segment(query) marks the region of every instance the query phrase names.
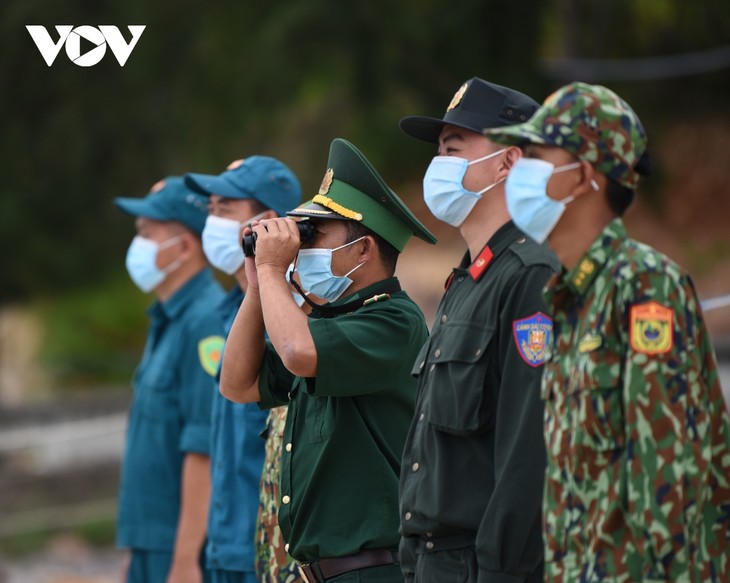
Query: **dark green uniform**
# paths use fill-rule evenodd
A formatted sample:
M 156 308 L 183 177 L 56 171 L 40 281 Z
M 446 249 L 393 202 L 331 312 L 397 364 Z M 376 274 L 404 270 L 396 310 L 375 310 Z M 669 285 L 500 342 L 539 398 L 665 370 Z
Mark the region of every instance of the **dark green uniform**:
M 427 330 L 422 312 L 404 291 L 398 291 L 385 301 L 373 302 L 352 313 L 329 318 L 320 317 L 314 312 L 309 324 L 318 357 L 317 375 L 313 378 L 296 377 L 287 370 L 272 347 L 268 345 L 259 383 L 262 408 L 289 403 L 281 467 L 279 524 L 290 554 L 299 561 L 312 562 L 323 558 L 353 555 L 364 549 L 398 548 L 398 480 L 401 454 L 414 408 L 416 383 L 410 374 L 412 363 L 427 337 Z M 402 581 L 399 564 L 393 564 L 349 573 L 335 578 L 339 581 L 365 581 L 369 573 L 375 581 Z M 329 305 L 335 306 L 374 296 L 374 285 Z
M 545 461 L 539 379 L 552 329 L 540 292 L 558 264 L 550 252 L 527 238 L 510 222 L 498 230 L 472 264 L 468 254 L 451 275 L 429 340 L 420 353 L 413 371 L 419 380 L 418 403 L 403 457 L 400 494 L 402 532 L 401 559 L 405 574 L 420 582 L 541 580 L 542 549 L 540 512 Z

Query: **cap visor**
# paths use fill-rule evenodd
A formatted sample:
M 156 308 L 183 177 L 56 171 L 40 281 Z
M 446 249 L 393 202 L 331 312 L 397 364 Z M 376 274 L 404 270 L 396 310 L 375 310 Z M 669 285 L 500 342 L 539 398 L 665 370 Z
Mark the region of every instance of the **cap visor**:
M 286 215 L 292 217 L 304 217 L 322 219 L 334 219 L 345 220 L 347 218 L 317 203 L 305 203 L 305 204 L 297 208 L 287 212 Z
M 148 199 L 126 198 L 117 198 L 113 201 L 119 209 L 128 214 L 137 217 L 142 217 L 154 220 L 163 221 L 168 221 L 173 219 L 158 210 Z
M 496 143 L 507 145 L 518 145 L 527 143 L 546 144 L 547 142 L 543 134 L 528 122 L 527 123 L 491 129 L 486 129 L 482 132 L 485 137 Z
M 206 196 L 217 195 L 227 198 L 245 199 L 250 197 L 246 196 L 230 182 L 217 175 L 211 175 L 195 173 L 187 173 L 184 178 L 185 185 L 193 191 Z

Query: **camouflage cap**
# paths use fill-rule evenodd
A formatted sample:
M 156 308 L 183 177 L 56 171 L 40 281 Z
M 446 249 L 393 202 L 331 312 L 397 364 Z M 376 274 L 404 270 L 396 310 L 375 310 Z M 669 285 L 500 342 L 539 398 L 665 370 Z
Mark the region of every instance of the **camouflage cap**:
M 493 129 L 484 129 L 484 135 L 494 142 L 511 145 L 530 143 L 560 147 L 591 163 L 598 171 L 622 185 L 634 190 L 641 179 L 635 167 L 646 150 L 647 140 L 645 131 L 636 114 L 628 104 L 607 87 L 579 82 L 574 82 L 559 89 L 548 97 L 531 118 L 523 124 Z

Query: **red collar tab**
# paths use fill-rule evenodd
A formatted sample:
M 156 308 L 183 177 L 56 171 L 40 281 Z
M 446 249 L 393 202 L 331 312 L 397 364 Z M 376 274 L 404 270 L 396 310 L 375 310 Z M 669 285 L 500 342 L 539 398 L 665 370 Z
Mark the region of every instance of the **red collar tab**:
M 449 291 L 448 290 L 454 277 L 454 273 L 453 270 L 451 274 L 450 274 L 445 282 L 445 286 L 444 284 L 445 290 Z
M 489 246 L 485 246 L 474 262 L 471 265 L 468 270 L 473 280 L 478 281 L 482 276 L 493 259 L 494 255 Z

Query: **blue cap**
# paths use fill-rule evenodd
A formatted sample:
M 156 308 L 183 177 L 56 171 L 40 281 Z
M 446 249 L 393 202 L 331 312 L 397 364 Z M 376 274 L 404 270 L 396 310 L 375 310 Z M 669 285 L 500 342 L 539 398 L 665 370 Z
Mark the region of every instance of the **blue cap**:
M 115 198 L 114 203 L 122 211 L 136 217 L 141 217 L 158 221 L 172 221 L 179 222 L 198 234 L 202 233 L 207 216 L 208 199 L 186 187 L 183 178 L 178 176 L 170 176 L 154 184 L 145 198 Z
M 301 188 L 298 180 L 292 171 L 279 160 L 266 156 L 250 156 L 250 157 L 232 162 L 224 172 L 219 175 L 212 175 L 189 173 L 185 175 L 185 183 L 188 188 L 207 196 L 214 194 L 225 198 L 242 199 L 255 199 L 266 207 L 272 209 L 280 216 L 297 206 L 301 198 Z

